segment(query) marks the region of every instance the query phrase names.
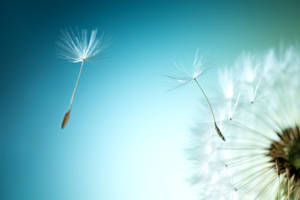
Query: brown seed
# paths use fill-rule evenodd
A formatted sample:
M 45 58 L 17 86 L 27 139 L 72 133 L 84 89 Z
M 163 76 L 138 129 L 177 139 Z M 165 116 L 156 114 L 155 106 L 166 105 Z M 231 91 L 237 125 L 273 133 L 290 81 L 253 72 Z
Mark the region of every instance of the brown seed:
M 65 113 L 63 121 L 61 126 L 62 130 L 66 125 L 69 119 L 71 110 L 70 110 L 66 113 Z

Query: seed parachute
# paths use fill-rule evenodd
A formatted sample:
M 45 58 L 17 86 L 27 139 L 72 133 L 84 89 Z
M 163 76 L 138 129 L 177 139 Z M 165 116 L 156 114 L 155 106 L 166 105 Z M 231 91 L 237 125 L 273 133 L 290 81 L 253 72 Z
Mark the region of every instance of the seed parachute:
M 63 59 L 65 59 L 73 63 L 81 63 L 81 67 L 74 87 L 69 106 L 68 110 L 65 114 L 61 125 L 61 129 L 65 127 L 70 117 L 71 112 L 73 103 L 81 76 L 83 68 L 86 62 L 95 57 L 105 49 L 106 45 L 104 41 L 104 33 L 100 37 L 96 37 L 98 32 L 96 28 L 89 33 L 86 29 L 74 31 L 71 29 L 66 29 L 61 32 L 61 35 L 57 44 L 59 48 L 59 56 Z

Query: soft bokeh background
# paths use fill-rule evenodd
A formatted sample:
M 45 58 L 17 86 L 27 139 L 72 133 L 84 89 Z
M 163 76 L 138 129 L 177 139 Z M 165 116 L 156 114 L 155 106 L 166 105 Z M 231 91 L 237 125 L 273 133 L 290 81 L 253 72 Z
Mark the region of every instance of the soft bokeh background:
M 197 47 L 207 62 L 217 67 L 231 64 L 235 58 L 245 50 L 262 51 L 268 48 L 296 42 L 300 36 L 300 7 L 297 3 L 282 1 L 199 1 L 195 2 L 181 1 L 94 1 L 64 1 L 2 1 L 0 9 L 1 34 L 0 114 L 0 200 L 64 200 L 68 199 L 77 200 L 121 200 L 195 200 L 199 194 L 188 184 L 187 179 L 191 174 L 184 150 L 187 145 L 191 128 L 197 119 L 200 94 L 192 85 L 170 92 L 165 92 L 172 86 L 164 75 L 175 71 L 174 60 L 189 64 Z M 88 64 L 83 73 L 69 123 L 64 131 L 60 129 L 61 120 L 66 110 L 80 65 L 67 62 L 56 57 L 56 43 L 60 30 L 67 26 L 85 28 L 98 28 L 106 32 L 112 39 L 112 44 L 106 53 L 107 58 L 101 62 Z M 209 85 L 215 74 L 211 72 L 201 83 Z

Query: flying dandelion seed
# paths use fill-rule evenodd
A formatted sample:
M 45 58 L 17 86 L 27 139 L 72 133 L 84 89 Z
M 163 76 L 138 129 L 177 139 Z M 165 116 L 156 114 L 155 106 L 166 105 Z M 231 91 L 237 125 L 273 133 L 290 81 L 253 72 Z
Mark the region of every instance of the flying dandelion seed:
M 82 72 L 82 70 L 86 62 L 100 54 L 106 47 L 106 43 L 104 41 L 104 33 L 100 37 L 96 37 L 98 32 L 96 28 L 89 33 L 85 29 L 74 31 L 71 29 L 66 29 L 60 33 L 61 35 L 57 44 L 59 48 L 59 56 L 63 59 L 65 59 L 73 63 L 81 63 L 80 69 L 70 101 L 70 104 L 67 112 L 65 113 L 61 127 L 61 129 L 65 127 L 70 117 L 71 112 L 74 99 L 78 86 Z
M 226 199 L 230 200 L 234 198 L 246 200 L 300 200 L 300 97 L 299 93 L 300 89 L 300 72 L 299 68 L 300 64 L 300 51 L 296 48 L 291 47 L 277 54 L 272 50 L 262 57 L 252 56 L 251 65 L 245 56 L 246 61 L 242 59 L 242 64 L 235 72 L 237 75 L 247 71 L 248 77 L 245 76 L 241 79 L 236 80 L 235 88 L 239 91 L 239 101 L 243 103 L 235 109 L 239 111 L 232 120 L 224 120 L 222 124 L 222 130 L 226 130 L 227 142 L 222 143 L 212 137 L 209 139 L 204 137 L 211 136 L 211 130 L 203 124 L 199 125 L 195 131 L 195 135 L 193 144 L 189 152 L 195 167 L 194 183 L 202 189 L 200 199 Z M 253 88 L 252 84 L 242 84 L 249 81 L 253 83 L 254 80 L 258 80 L 261 96 L 254 102 L 249 101 L 249 96 L 248 89 Z M 249 70 L 253 63 L 259 63 L 255 69 L 256 73 L 250 73 Z M 222 110 L 224 116 L 228 115 L 229 110 L 217 105 L 218 110 Z M 226 193 L 218 192 L 218 188 L 227 187 Z M 232 97 L 231 92 L 228 94 L 224 92 L 224 99 Z M 220 76 L 220 83 L 224 83 L 224 77 Z M 224 71 L 219 74 L 227 74 Z M 258 71 L 262 72 L 258 75 Z M 225 172 L 221 173 L 223 169 Z
M 187 84 L 191 82 L 195 82 L 195 83 L 200 90 L 206 101 L 212 116 L 214 127 L 216 132 L 220 138 L 224 141 L 225 141 L 225 138 L 217 124 L 217 123 L 212 105 L 209 99 L 204 90 L 201 86 L 197 79 L 203 74 L 205 73 L 207 69 L 202 69 L 202 61 L 199 57 L 199 53 L 198 48 L 195 53 L 192 66 L 193 66 L 193 73 L 191 74 L 186 71 L 182 66 L 179 66 L 176 62 L 175 65 L 178 70 L 179 70 L 184 72 L 186 76 L 184 77 L 180 77 L 170 76 L 168 75 L 169 78 L 177 81 L 180 84 L 174 88 L 178 88 Z

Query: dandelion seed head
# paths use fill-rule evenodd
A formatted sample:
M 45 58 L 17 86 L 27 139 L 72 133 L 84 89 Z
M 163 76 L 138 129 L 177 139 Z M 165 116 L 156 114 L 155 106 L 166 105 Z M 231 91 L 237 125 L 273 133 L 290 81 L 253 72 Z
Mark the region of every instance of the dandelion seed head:
M 198 175 L 198 185 L 202 192 L 203 199 L 219 199 L 230 200 L 234 199 L 283 200 L 287 199 L 295 200 L 300 198 L 300 95 L 300 69 L 300 51 L 294 46 L 278 52 L 273 49 L 262 55 L 244 54 L 237 62 L 239 67 L 235 66 L 221 70 L 219 74 L 219 81 L 222 92 L 220 99 L 224 99 L 216 108 L 217 120 L 221 120 L 220 126 L 227 139 L 225 143 L 213 139 L 209 133 L 211 124 L 199 124 L 195 130 L 196 145 L 191 153 L 194 159 L 195 170 Z M 199 175 L 203 165 L 206 170 L 207 175 Z M 226 120 L 229 116 L 233 120 Z
M 193 76 L 192 74 L 192 79 L 196 79 L 200 76 L 202 72 L 200 71 L 194 71 Z
M 202 65 L 202 60 L 199 55 L 199 51 L 197 50 L 196 50 L 192 64 L 190 67 L 185 67 L 182 65 L 176 62 L 174 62 L 174 66 L 175 66 L 177 70 L 180 74 L 179 76 L 175 75 L 176 76 L 170 75 L 168 75 L 168 77 L 178 82 L 179 84 L 180 85 L 174 88 L 177 88 L 186 84 L 190 82 L 199 78 L 206 70 Z
M 103 51 L 106 47 L 107 45 L 105 41 L 104 40 L 104 36 L 103 32 L 99 37 L 98 34 L 98 30 L 94 29 L 89 32 L 89 31 L 85 29 L 79 30 L 74 31 L 73 29 L 69 28 L 66 29 L 61 31 L 61 34 L 58 42 L 57 43 L 59 50 L 58 54 L 62 58 L 74 63 L 81 62 L 89 60 L 93 58 Z

